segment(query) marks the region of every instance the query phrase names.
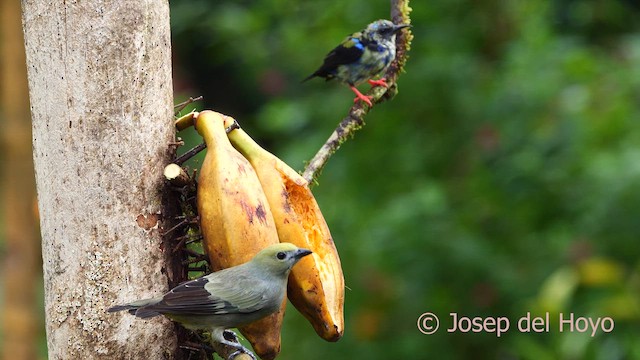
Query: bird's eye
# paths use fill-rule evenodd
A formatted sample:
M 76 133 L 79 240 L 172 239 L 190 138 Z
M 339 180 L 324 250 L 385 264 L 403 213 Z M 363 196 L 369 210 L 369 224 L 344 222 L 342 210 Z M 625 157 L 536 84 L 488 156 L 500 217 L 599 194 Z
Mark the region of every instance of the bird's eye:
M 286 258 L 286 254 L 283 252 L 278 252 L 276 255 L 277 259 L 282 260 Z

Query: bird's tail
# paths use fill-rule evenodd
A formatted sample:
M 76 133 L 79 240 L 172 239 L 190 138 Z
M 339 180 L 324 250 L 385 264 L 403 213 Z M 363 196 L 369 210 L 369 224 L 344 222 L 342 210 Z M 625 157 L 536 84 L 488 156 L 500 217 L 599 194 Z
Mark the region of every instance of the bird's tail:
M 106 311 L 110 313 L 125 310 L 129 311 L 131 314 L 135 314 L 135 313 L 138 308 L 139 307 L 137 307 L 127 304 L 123 305 L 118 305 L 111 307 Z
M 320 69 L 318 70 L 301 81 L 301 83 L 305 82 L 315 77 L 319 77 L 323 78 L 327 81 L 331 80 L 335 78 L 335 74 L 322 70 L 324 69 Z
M 154 310 L 147 308 L 147 306 L 152 305 L 156 303 L 155 299 L 151 299 L 147 300 L 142 300 L 122 305 L 118 305 L 111 307 L 106 311 L 110 313 L 126 310 L 131 314 L 144 319 L 154 317 L 160 315 L 160 313 Z
M 314 73 L 310 75 L 302 80 L 301 83 L 303 83 L 317 76 L 317 73 Z

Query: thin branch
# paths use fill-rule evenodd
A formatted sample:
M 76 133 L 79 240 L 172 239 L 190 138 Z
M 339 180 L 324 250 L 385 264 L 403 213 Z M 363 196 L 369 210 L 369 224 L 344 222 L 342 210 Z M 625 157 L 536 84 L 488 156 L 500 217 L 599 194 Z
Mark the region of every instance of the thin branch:
M 355 132 L 364 126 L 364 117 L 372 108 L 361 102 L 357 102 L 351 108 L 348 115 L 339 124 L 328 139 L 312 159 L 308 163 L 302 175 L 312 185 L 328 160 L 349 137 L 353 136 Z M 397 92 L 397 79 L 400 73 L 402 72 L 407 59 L 407 53 L 410 47 L 410 43 L 413 37 L 408 27 L 397 35 L 396 57 L 387 71 L 384 77 L 389 85 L 388 88 L 380 87 L 375 87 L 370 90 L 367 95 L 373 96 L 373 107 L 377 104 L 393 98 Z M 396 24 L 410 24 L 409 12 L 412 10 L 409 6 L 409 0 L 391 0 L 391 19 Z
M 174 106 L 176 116 L 178 114 L 187 106 L 192 103 L 203 99 L 203 96 L 199 96 L 194 98 L 192 97 L 190 97 L 185 101 Z
M 210 272 L 209 267 L 205 265 L 201 265 L 203 266 L 191 267 L 189 267 L 187 268 L 188 272 L 206 273 Z
M 190 220 L 184 219 L 183 220 L 176 224 L 168 230 L 163 233 L 165 236 L 182 227 L 188 224 Z
M 206 144 L 204 142 L 186 152 L 174 160 L 174 164 L 181 165 L 188 160 L 206 148 Z

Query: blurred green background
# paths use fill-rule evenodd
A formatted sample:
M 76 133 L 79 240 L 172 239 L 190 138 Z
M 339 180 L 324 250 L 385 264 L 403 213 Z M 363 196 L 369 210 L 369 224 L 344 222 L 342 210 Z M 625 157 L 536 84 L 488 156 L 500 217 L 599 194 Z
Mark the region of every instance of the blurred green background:
M 640 359 L 640 38 L 640 8 L 632 1 L 594 0 L 462 1 L 461 0 L 411 1 L 414 39 L 405 73 L 399 79 L 399 95 L 392 101 L 375 107 L 366 118 L 367 125 L 339 150 L 324 169 L 314 190 L 341 255 L 347 282 L 345 338 L 334 344 L 321 341 L 302 317 L 290 307 L 285 320 L 281 359 L 382 359 Z M 347 113 L 354 97 L 346 86 L 319 80 L 299 82 L 319 66 L 325 54 L 350 33 L 379 18 L 389 18 L 389 1 L 355 0 L 345 2 L 268 0 L 260 1 L 171 1 L 176 100 L 204 94 L 204 106 L 234 116 L 255 139 L 300 171 Z M 507 316 L 512 328 L 500 338 L 490 333 L 448 333 L 451 311 L 465 316 Z M 559 332 L 558 314 L 591 317 L 610 317 L 616 322 L 612 333 Z M 515 322 L 528 312 L 538 315 L 549 311 L 550 333 L 519 333 Z M 418 317 L 429 310 L 440 317 L 441 329 L 434 336 L 421 335 L 416 326 Z M 190 139 L 191 131 L 179 135 Z
M 325 343 L 291 306 L 286 314 L 281 359 L 537 359 L 640 359 L 640 57 L 640 8 L 634 0 L 476 0 L 412 1 L 413 41 L 405 73 L 399 77 L 399 96 L 375 107 L 366 118 L 367 125 L 331 158 L 314 190 L 340 252 L 348 288 L 345 307 L 346 327 L 344 338 L 336 343 Z M 172 0 L 171 9 L 176 102 L 202 94 L 206 99 L 195 106 L 233 115 L 258 142 L 300 171 L 351 107 L 353 95 L 346 86 L 318 79 L 300 82 L 320 65 L 325 54 L 348 34 L 389 13 L 389 1 L 296 1 L 282 0 L 238 1 Z M 499 338 L 493 333 L 447 333 L 452 324 L 449 312 L 464 316 L 507 316 L 512 327 Z M 592 318 L 609 317 L 616 323 L 612 333 L 559 331 L 559 313 Z M 515 322 L 529 311 L 535 316 L 550 314 L 550 332 L 520 333 Z M 417 328 L 418 317 L 428 311 L 440 316 L 440 329 L 435 335 L 423 335 Z M 199 141 L 192 129 L 178 134 L 192 145 Z

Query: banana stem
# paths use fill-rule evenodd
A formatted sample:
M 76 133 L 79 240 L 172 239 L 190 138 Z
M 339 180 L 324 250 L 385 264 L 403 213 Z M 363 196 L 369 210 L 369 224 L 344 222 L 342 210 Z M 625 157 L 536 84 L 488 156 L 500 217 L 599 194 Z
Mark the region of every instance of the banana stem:
M 247 133 L 238 126 L 234 131 L 228 132 L 228 136 L 230 140 L 234 145 L 238 151 L 244 155 L 247 159 L 251 160 L 256 157 L 252 156 L 257 154 L 262 150 Z M 234 121 L 234 125 L 238 123 Z
M 188 160 L 202 151 L 206 148 L 206 143 L 201 143 L 183 154 L 174 160 L 174 164 L 181 165 Z M 184 129 L 192 124 L 186 125 L 189 121 L 193 123 L 192 117 L 198 116 L 196 112 L 194 112 L 189 114 L 182 117 L 176 121 L 176 128 L 179 130 Z M 236 129 L 240 129 L 238 123 L 234 121 L 230 126 L 225 129 L 227 134 Z
M 166 166 L 164 170 L 164 175 L 167 180 L 173 185 L 177 187 L 183 187 L 189 184 L 190 180 L 191 180 L 188 174 L 178 165 L 174 163 L 171 163 Z
M 180 118 L 176 119 L 174 123 L 177 131 L 180 131 L 185 129 L 191 126 L 193 126 L 194 122 L 194 119 L 197 117 L 198 113 L 194 111 L 193 111 L 189 113 L 180 117 Z

